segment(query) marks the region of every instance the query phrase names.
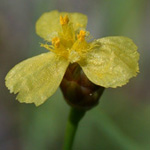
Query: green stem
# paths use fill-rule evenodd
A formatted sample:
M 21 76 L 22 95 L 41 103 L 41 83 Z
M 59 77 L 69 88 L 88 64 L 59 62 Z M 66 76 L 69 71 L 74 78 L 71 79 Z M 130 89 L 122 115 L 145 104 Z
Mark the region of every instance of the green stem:
M 74 108 L 71 108 L 70 113 L 68 119 L 66 130 L 65 137 L 64 141 L 63 150 L 71 150 L 73 145 L 74 139 L 78 126 L 80 120 L 81 120 L 85 113 L 85 111 L 78 110 Z

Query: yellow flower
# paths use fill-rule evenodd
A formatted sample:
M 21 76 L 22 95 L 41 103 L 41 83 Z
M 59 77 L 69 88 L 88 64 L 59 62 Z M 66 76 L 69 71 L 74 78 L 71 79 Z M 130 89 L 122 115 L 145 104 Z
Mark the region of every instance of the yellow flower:
M 116 88 L 117 86 L 121 86 L 127 83 L 130 78 L 136 76 L 139 69 L 138 65 L 139 55 L 137 51 L 137 46 L 129 38 L 120 36 L 108 37 L 103 38 L 88 42 L 90 38 L 90 34 L 86 30 L 87 18 L 85 15 L 78 13 L 69 13 L 65 12 L 51 11 L 52 12 L 45 13 L 40 17 L 36 24 L 36 33 L 41 37 L 48 43 L 44 44 L 40 45 L 50 51 L 28 59 L 18 64 L 7 74 L 6 79 L 6 85 L 11 92 L 18 93 L 17 98 L 20 102 L 33 103 L 37 106 L 41 104 L 47 100 L 56 91 L 60 84 L 67 68 L 70 63 L 77 63 L 79 64 L 90 81 L 97 85 L 99 85 L 107 88 L 109 87 Z

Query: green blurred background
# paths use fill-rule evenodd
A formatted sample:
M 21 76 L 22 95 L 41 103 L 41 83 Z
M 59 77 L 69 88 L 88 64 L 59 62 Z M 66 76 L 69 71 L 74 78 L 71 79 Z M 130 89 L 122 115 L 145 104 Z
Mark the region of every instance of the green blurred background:
M 150 73 L 149 69 L 150 45 L 150 1 L 148 0 L 64 0 L 0 0 L 0 150 L 61 150 L 63 142 L 63 138 L 69 109 L 69 107 L 64 100 L 61 91 L 59 90 L 40 107 L 35 107 L 34 104 L 21 104 L 15 100 L 15 95 L 9 93 L 4 83 L 5 74 L 16 64 L 25 59 L 47 51 L 45 49 L 41 48 L 39 43 L 43 41 L 43 40 L 35 34 L 35 23 L 42 13 L 56 9 L 60 11 L 79 12 L 86 14 L 89 17 L 87 30 L 90 30 L 92 36 L 96 38 L 119 35 L 126 36 L 133 39 L 133 41 L 139 46 L 140 60 L 140 73 L 137 77 L 132 79 L 127 85 L 121 88 L 105 90 L 98 106 L 88 112 L 80 123 L 74 145 L 74 150 L 150 150 L 150 78 L 149 80 Z

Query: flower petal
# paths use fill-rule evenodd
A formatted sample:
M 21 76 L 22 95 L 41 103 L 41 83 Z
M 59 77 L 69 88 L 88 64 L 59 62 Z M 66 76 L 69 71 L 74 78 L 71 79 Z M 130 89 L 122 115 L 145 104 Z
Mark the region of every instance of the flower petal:
M 87 62 L 85 63 L 80 63 L 81 66 L 83 70 L 89 79 L 90 80 L 94 83 L 101 86 L 108 88 L 109 87 L 116 88 L 117 86 L 121 86 L 127 83 L 130 78 L 136 76 L 139 71 L 138 61 L 139 59 L 139 53 L 137 52 L 137 48 L 135 44 L 132 41 L 132 40 L 126 37 L 121 37 L 117 36 L 115 37 L 108 37 L 99 39 L 95 42 L 97 46 L 91 51 L 87 54 Z
M 53 37 L 57 36 L 59 34 L 57 33 L 61 31 L 60 19 L 60 15 L 64 16 L 65 15 L 67 14 L 69 17 L 71 23 L 72 21 L 74 28 L 74 30 L 78 30 L 80 28 L 85 28 L 87 23 L 87 16 L 80 13 L 71 13 L 63 12 L 59 12 L 55 10 L 55 11 L 48 12 L 43 14 L 38 20 L 36 23 L 36 32 L 39 36 L 43 38 L 47 41 L 51 41 Z
M 17 98 L 20 102 L 31 103 L 35 103 L 36 107 L 37 106 L 45 102 L 45 100 L 51 96 L 57 89 L 63 77 L 65 72 L 68 65 L 68 62 L 64 59 L 59 57 L 53 53 L 52 52 L 48 52 L 28 59 L 18 64 L 7 74 L 6 79 L 6 85 L 11 92 L 18 93 Z
M 61 30 L 61 26 L 59 20 L 60 15 L 58 11 L 54 10 L 56 11 L 47 12 L 42 15 L 38 20 L 36 23 L 36 33 L 41 37 L 48 41 L 51 41 L 54 36 L 57 36 L 58 32 Z

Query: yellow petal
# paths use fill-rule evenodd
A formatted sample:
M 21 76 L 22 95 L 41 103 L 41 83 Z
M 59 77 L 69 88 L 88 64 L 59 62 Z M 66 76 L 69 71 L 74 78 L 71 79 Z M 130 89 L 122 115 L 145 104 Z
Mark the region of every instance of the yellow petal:
M 87 54 L 87 61 L 83 63 L 84 62 L 80 63 L 80 64 L 83 70 L 87 76 L 92 82 L 96 84 L 107 88 L 110 87 L 114 88 L 118 86 L 121 86 L 127 83 L 129 79 L 137 75 L 137 72 L 139 72 L 138 59 L 139 61 L 139 53 L 137 52 L 137 48 L 130 38 L 115 36 L 117 37 L 108 37 L 99 39 L 96 41 L 97 45 L 93 50 Z
M 14 93 L 18 93 L 17 98 L 20 102 L 31 103 L 35 103 L 36 107 L 37 106 L 41 104 L 55 92 L 60 84 L 65 72 L 68 65 L 68 62 L 62 58 L 58 57 L 58 56 L 51 52 L 48 52 L 28 59 L 18 64 L 7 74 L 6 79 L 6 85 L 10 91 Z
M 38 20 L 36 23 L 36 33 L 41 37 L 48 41 L 51 41 L 53 37 L 57 36 L 58 33 L 61 29 L 60 21 L 59 20 L 60 16 L 59 12 L 55 10 L 56 11 L 47 12 L 42 15 Z
M 55 10 L 55 11 L 48 12 L 43 14 L 38 20 L 36 23 L 36 32 L 39 36 L 43 38 L 47 41 L 51 41 L 53 37 L 56 37 L 61 30 L 60 17 L 61 16 L 63 16 L 68 15 L 70 20 L 71 21 L 68 21 L 73 23 L 74 30 L 76 30 L 80 28 L 85 28 L 87 23 L 87 16 L 80 13 L 71 13 L 63 12 L 59 12 Z

